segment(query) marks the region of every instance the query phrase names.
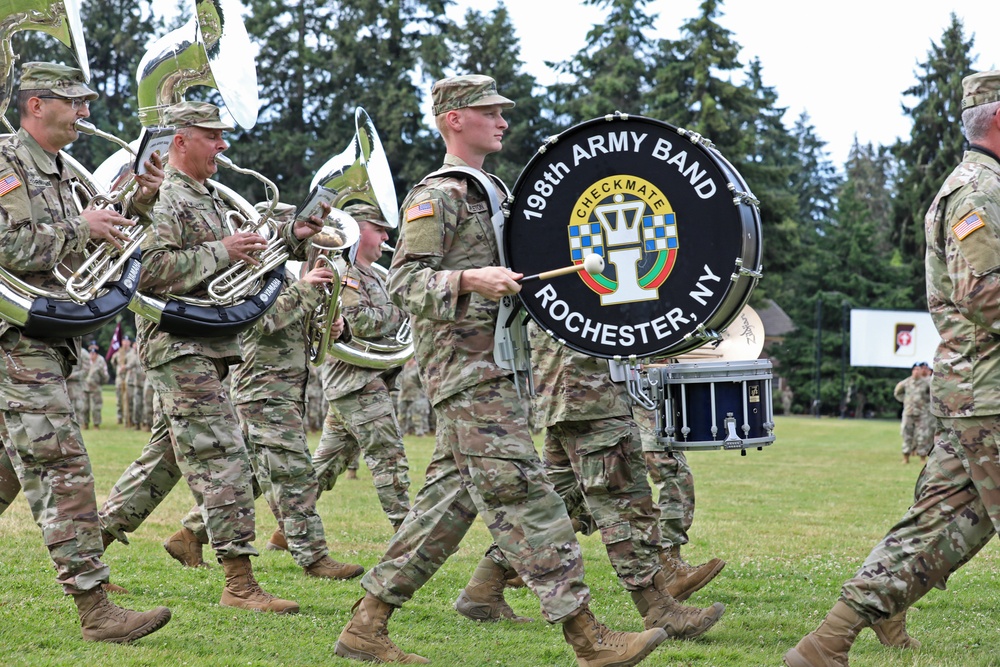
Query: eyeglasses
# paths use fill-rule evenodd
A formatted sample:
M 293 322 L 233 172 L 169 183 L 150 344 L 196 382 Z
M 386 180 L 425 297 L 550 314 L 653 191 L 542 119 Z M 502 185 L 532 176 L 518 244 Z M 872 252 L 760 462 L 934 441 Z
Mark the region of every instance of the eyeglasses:
M 38 96 L 39 99 L 52 99 L 65 101 L 71 105 L 74 110 L 78 110 L 81 106 L 89 110 L 91 100 L 84 98 L 68 98 L 57 96 Z

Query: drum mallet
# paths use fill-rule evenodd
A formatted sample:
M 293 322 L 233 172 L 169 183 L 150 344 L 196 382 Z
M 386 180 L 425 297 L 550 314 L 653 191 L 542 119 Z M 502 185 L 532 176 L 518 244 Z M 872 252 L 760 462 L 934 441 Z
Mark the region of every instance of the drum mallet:
M 569 266 L 522 277 L 518 282 L 522 284 L 529 281 L 538 280 L 545 280 L 564 275 L 585 271 L 591 275 L 596 275 L 602 273 L 605 267 L 605 263 L 602 256 L 596 253 L 591 253 L 586 257 L 582 263 Z

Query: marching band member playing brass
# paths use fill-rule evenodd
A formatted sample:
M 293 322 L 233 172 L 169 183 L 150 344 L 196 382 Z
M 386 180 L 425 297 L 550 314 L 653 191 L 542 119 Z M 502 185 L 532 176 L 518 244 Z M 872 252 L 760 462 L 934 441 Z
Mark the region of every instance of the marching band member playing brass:
M 319 486 L 306 439 L 305 418 L 305 397 L 309 366 L 306 329 L 310 314 L 325 296 L 321 286 L 330 282 L 333 274 L 329 268 L 316 267 L 296 282 L 289 272 L 285 271 L 285 288 L 265 315 L 239 338 L 244 360 L 234 368 L 232 382 L 232 399 L 247 446 L 255 478 L 254 497 L 263 494 L 279 525 L 278 535 L 283 535 L 294 559 L 309 576 L 331 579 L 348 579 L 361 575 L 364 570 L 360 565 L 344 564 L 330 558 L 322 520 L 316 511 Z M 202 544 L 209 542 L 202 509 L 195 506 L 181 522 L 183 527 L 163 544 L 169 554 L 187 567 L 203 566 Z M 289 222 L 295 207 L 279 204 L 275 211 Z M 339 335 L 344 328 L 341 317 L 333 326 L 331 335 Z
M 165 333 L 154 322 L 143 319 L 138 328 L 141 362 L 155 391 L 160 408 L 149 442 L 138 459 L 125 470 L 102 509 L 101 520 L 105 542 L 116 539 L 127 543 L 126 533 L 135 531 L 184 474 L 197 504 L 203 507 L 209 541 L 225 571 L 225 585 L 220 604 L 246 609 L 294 613 L 300 606 L 265 592 L 254 578 L 249 556 L 258 555 L 253 546 L 255 520 L 251 465 L 245 443 L 224 385 L 231 364 L 242 360 L 238 336 L 206 337 Z M 229 232 L 224 220 L 230 207 L 208 179 L 217 172 L 216 156 L 228 147 L 222 132 L 234 129 L 220 120 L 218 107 L 202 102 L 180 102 L 164 109 L 163 123 L 177 128 L 169 149 L 164 188 L 153 212 L 154 223 L 143 246 L 143 272 L 139 289 L 156 294 L 204 294 L 206 280 L 239 259 L 255 264 L 252 254 L 265 249 L 267 241 L 256 232 Z M 303 252 L 302 240 L 322 229 L 322 221 L 315 218 L 282 227 L 280 234 L 293 254 Z
M 476 175 L 451 173 L 427 175 L 408 195 L 402 207 L 402 230 L 388 285 L 395 303 L 412 313 L 415 350 L 425 388 L 438 416 L 437 444 L 423 486 L 381 561 L 361 579 L 366 595 L 355 605 L 351 619 L 340 635 L 335 650 L 339 656 L 368 661 L 426 663 L 426 658 L 401 651 L 388 636 L 387 622 L 394 610 L 410 599 L 453 554 L 479 512 L 500 549 L 541 602 L 546 620 L 563 624 L 564 639 L 573 647 L 579 663 L 594 666 L 638 664 L 668 636 L 660 627 L 640 633 L 612 632 L 589 611 L 590 591 L 585 582 L 581 550 L 564 505 L 546 477 L 509 372 L 498 366 L 492 357 L 499 298 L 519 292 L 519 274 L 499 266 L 499 254 L 485 188 L 495 186 Z M 493 78 L 472 74 L 437 81 L 432 90 L 435 117 L 446 146 L 445 168 L 468 167 L 481 172 L 486 156 L 500 150 L 507 125 L 502 112 L 515 104 L 498 94 Z
M 379 369 L 363 368 L 340 359 L 330 358 L 321 368 L 321 378 L 329 406 L 320 441 L 313 457 L 321 490 L 332 490 L 338 477 L 361 452 L 371 472 L 380 504 L 394 529 L 399 527 L 410 508 L 408 466 L 401 433 L 389 390 L 400 368 Z M 341 295 L 341 310 L 350 327 L 351 335 L 368 340 L 391 337 L 408 318 L 408 314 L 391 302 L 382 279 L 371 267 L 382 255 L 381 245 L 388 239 L 387 224 L 376 206 L 358 202 L 347 206 L 344 211 L 357 220 L 361 234 L 351 253 L 352 261 L 344 270 Z M 275 543 L 277 535 L 270 542 Z
M 102 586 L 109 581 L 109 568 L 100 560 L 103 552 L 91 464 L 66 390 L 66 378 L 81 352 L 79 339 L 61 338 L 56 330 L 50 338 L 31 337 L 12 324 L 0 320 L 0 345 L 5 359 L 0 365 L 0 437 L 5 445 L 0 460 L 0 512 L 4 512 L 22 488 L 57 571 L 57 580 L 76 601 L 85 640 L 128 643 L 154 632 L 170 620 L 170 611 L 163 606 L 142 614 L 123 609 L 108 600 Z M 125 235 L 117 226 L 131 226 L 132 222 L 111 209 L 77 211 L 72 191 L 75 178 L 58 153 L 77 138 L 76 121 L 89 117 L 89 103 L 99 96 L 85 84 L 82 71 L 55 63 L 30 62 L 23 65 L 18 102 L 21 130 L 0 141 L 0 265 L 29 283 L 50 288 L 60 287 L 50 270 L 61 261 L 80 257 L 89 241 L 100 238 L 120 247 Z M 146 163 L 147 173 L 137 178 L 139 187 L 128 202 L 127 213 L 146 217 L 164 176 L 159 164 Z

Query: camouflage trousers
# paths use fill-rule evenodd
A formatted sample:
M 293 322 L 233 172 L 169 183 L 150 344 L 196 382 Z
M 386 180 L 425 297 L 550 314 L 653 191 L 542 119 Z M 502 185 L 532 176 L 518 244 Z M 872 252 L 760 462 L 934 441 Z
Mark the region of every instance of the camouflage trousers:
M 129 413 L 131 421 L 131 426 L 137 428 L 141 427 L 145 419 L 144 413 L 143 389 L 142 385 L 129 384 L 127 386 L 129 401 Z
M 651 585 L 654 576 L 661 566 L 658 557 L 660 549 L 659 516 L 652 502 L 651 490 L 646 477 L 646 468 L 640 448 L 638 427 L 631 417 L 623 417 L 557 423 L 547 429 L 543 449 L 543 459 L 545 470 L 557 493 L 564 501 L 570 516 L 582 521 L 584 535 L 598 528 L 611 562 L 622 585 L 629 590 L 642 590 Z
M 393 412 L 392 402 L 385 384 L 381 378 L 376 378 L 360 390 L 331 401 L 319 444 L 313 456 L 313 460 L 321 493 L 334 487 L 338 478 L 361 453 L 372 474 L 373 483 L 382 508 L 393 527 L 398 527 L 410 509 L 408 464 L 398 423 Z
M 872 551 L 855 577 L 843 585 L 842 596 L 846 603 L 871 622 L 892 616 L 912 605 L 933 587 L 943 588 L 948 576 L 971 558 L 992 539 L 1000 523 L 1000 415 L 954 419 L 940 419 L 934 446 L 917 483 L 914 503 L 903 517 Z
M 655 436 L 655 416 L 653 412 L 640 409 L 636 415 L 636 421 L 641 424 L 641 440 L 646 464 L 652 484 L 658 491 L 657 504 L 660 514 L 660 529 L 663 548 L 688 544 L 688 533 L 693 522 L 695 507 L 695 492 L 692 472 L 682 451 L 669 450 L 669 445 L 660 443 Z
M 0 459 L 0 513 L 6 510 L 22 489 L 56 569 L 58 581 L 66 594 L 83 593 L 109 580 L 109 568 L 99 559 L 103 553 L 92 469 L 67 391 L 65 379 L 71 366 L 63 352 L 40 340 L 24 336 L 12 326 L 0 336 L 4 359 L 0 367 L 0 438 L 4 445 Z
M 119 424 L 128 424 L 127 418 L 128 412 L 127 390 L 126 379 L 121 372 L 116 377 L 115 385 L 116 395 L 116 416 Z
M 404 434 L 413 434 L 418 436 L 422 436 L 431 431 L 430 418 L 431 407 L 427 398 L 421 398 L 416 400 L 401 400 L 398 413 L 401 429 Z
M 209 543 L 221 559 L 258 554 L 253 546 L 255 521 L 251 466 L 240 428 L 221 384 L 229 369 L 222 361 L 195 355 L 186 355 L 146 370 L 160 405 L 149 442 L 140 455 L 121 476 L 101 510 L 101 524 L 104 530 L 126 544 L 127 534 L 136 530 L 174 486 L 183 474 L 199 507 L 204 508 Z
M 929 454 L 934 441 L 935 418 L 931 415 L 916 415 L 904 414 L 901 424 L 902 450 L 903 455 L 914 455 L 925 457 Z
M 426 473 L 426 481 L 414 500 L 413 507 L 389 544 L 382 561 L 365 575 L 361 584 L 369 592 L 388 604 L 399 606 L 411 598 L 456 550 L 479 512 L 496 543 L 541 602 L 543 615 L 551 622 L 564 621 L 591 598 L 585 582 L 581 550 L 564 505 L 546 475 L 531 438 L 526 419 L 510 378 L 497 378 L 463 390 L 436 405 L 438 428 L 436 446 Z
M 143 420 L 142 425 L 148 428 L 152 426 L 155 418 L 154 411 L 154 405 L 156 405 L 154 400 L 155 392 L 150 381 L 146 379 L 143 386 Z
M 78 424 L 89 424 L 89 417 L 86 408 L 86 402 L 85 389 L 83 383 L 75 380 L 66 382 L 66 387 L 75 416 Z
M 237 404 L 235 408 L 242 428 L 255 477 L 254 497 L 264 496 L 285 537 L 291 554 L 296 563 L 305 568 L 329 554 L 322 521 L 316 510 L 318 484 L 306 440 L 303 403 L 295 401 L 271 398 L 266 400 Z M 202 509 L 194 506 L 181 523 L 198 536 L 201 541 L 208 542 Z
M 84 407 L 81 416 L 84 423 L 88 425 L 92 423 L 96 426 L 101 426 L 102 420 L 103 398 L 101 388 L 95 389 L 86 389 L 84 393 Z

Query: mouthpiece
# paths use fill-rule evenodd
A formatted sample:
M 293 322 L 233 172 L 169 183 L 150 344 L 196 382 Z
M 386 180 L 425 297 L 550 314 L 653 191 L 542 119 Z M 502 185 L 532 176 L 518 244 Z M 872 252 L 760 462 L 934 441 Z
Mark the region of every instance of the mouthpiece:
M 93 135 L 97 132 L 97 128 L 91 123 L 82 119 L 78 119 L 75 124 L 76 129 L 80 132 L 89 135 Z

